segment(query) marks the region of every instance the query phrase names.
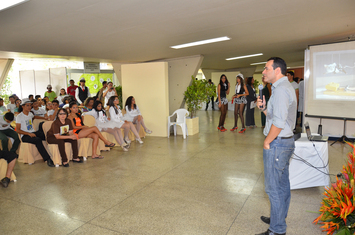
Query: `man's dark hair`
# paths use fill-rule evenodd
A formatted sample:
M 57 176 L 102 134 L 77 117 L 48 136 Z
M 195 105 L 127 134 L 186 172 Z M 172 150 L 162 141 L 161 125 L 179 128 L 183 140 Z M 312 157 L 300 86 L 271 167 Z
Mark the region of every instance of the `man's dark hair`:
M 3 101 L 3 98 L 0 98 L 0 101 Z
M 297 83 L 299 82 L 299 77 L 294 77 L 293 80 L 294 81 Z
M 8 97 L 10 98 L 8 99 L 13 98 L 15 99 L 15 96 L 12 95 Z
M 35 97 L 36 101 L 38 98 L 41 98 L 41 95 L 36 95 Z
M 33 94 L 31 94 L 27 97 L 31 100 L 33 99 Z M 32 99 L 29 98 L 32 96 Z
M 294 77 L 294 72 L 292 71 L 287 71 L 287 73 L 288 73 L 293 76 L 291 77 Z
M 273 68 L 274 70 L 279 67 L 281 71 L 281 74 L 286 75 L 287 67 L 286 63 L 282 58 L 276 57 L 272 57 L 267 60 L 268 61 L 273 60 Z
M 57 103 L 59 106 L 59 101 L 56 99 L 55 99 L 51 102 L 53 103 Z
M 107 84 L 107 81 L 103 81 L 102 84 L 103 85 Z
M 11 112 L 7 112 L 4 116 L 6 120 L 13 121 L 14 119 L 14 114 Z

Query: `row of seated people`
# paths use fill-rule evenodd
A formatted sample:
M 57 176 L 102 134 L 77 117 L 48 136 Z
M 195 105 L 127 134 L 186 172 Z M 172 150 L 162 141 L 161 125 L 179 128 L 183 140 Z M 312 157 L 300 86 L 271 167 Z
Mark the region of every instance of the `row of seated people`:
M 97 153 L 99 140 L 103 141 L 106 147 L 112 148 L 115 144 L 109 141 L 103 136 L 101 132 L 106 132 L 111 134 L 124 151 L 128 151 L 131 142 L 128 136 L 128 132 L 132 131 L 137 141 L 142 144 L 139 134 L 139 129 L 142 124 L 147 134 L 152 132 L 145 127 L 143 118 L 133 97 L 128 98 L 126 104 L 127 115 L 123 116 L 119 106 L 119 100 L 117 96 L 113 96 L 108 100 L 106 113 L 101 102 L 97 100 L 94 101 L 92 107 L 86 107 L 88 112 L 80 113 L 78 105 L 75 101 L 70 103 L 68 109 L 55 107 L 54 112 L 45 114 L 42 116 L 35 115 L 33 111 L 39 111 L 38 100 L 23 99 L 19 109 L 19 113 L 16 118 L 16 132 L 11 129 L 10 124 L 14 119 L 14 114 L 10 112 L 0 115 L 0 137 L 4 154 L 8 153 L 6 158 L 0 154 L 0 158 L 4 158 L 8 163 L 6 175 L 0 182 L 5 188 L 9 184 L 12 171 L 16 161 L 17 156 L 16 151 L 20 142 L 18 135 L 19 134 L 23 143 L 29 143 L 35 145 L 39 153 L 48 166 L 53 167 L 54 164 L 42 141 L 46 140 L 48 144 L 53 144 L 58 146 L 61 159 L 61 165 L 65 167 L 69 166 L 69 159 L 65 150 L 65 143 L 70 143 L 72 148 L 72 161 L 75 163 L 80 163 L 84 160 L 78 156 L 78 145 L 77 140 L 83 138 L 92 138 L 92 159 L 102 159 L 103 157 Z M 54 120 L 45 136 L 41 123 L 36 131 L 33 124 L 33 119 L 47 119 Z M 91 115 L 96 119 L 95 126 L 84 126 L 84 119 L 85 115 Z M 8 140 L 7 137 L 11 137 L 14 141 L 9 152 L 7 146 Z M 122 135 L 122 130 L 124 130 L 124 138 Z M 133 124 L 137 124 L 137 128 Z

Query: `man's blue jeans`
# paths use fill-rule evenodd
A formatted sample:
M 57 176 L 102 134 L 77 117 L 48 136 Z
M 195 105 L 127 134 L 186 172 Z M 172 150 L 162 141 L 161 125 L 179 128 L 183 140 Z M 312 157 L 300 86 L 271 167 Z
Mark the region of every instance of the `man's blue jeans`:
M 286 219 L 291 197 L 290 189 L 289 174 L 289 161 L 294 151 L 295 146 L 293 138 L 287 139 L 282 139 L 279 137 L 272 141 L 268 150 L 264 149 L 263 152 L 264 172 L 265 184 L 265 190 L 269 197 L 271 207 L 270 212 L 270 225 L 269 230 L 275 233 L 286 233 Z

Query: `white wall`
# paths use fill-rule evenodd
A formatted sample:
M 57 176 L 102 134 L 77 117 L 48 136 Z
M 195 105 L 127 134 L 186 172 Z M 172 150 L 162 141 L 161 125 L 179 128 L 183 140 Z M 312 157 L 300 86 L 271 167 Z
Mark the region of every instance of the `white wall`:
M 147 127 L 153 131 L 152 136 L 167 137 L 167 118 L 169 115 L 169 101 L 168 78 L 168 62 L 151 62 L 153 63 L 125 64 L 121 65 L 121 74 L 122 94 L 124 103 L 129 96 L 134 96 L 137 104 L 139 107 Z

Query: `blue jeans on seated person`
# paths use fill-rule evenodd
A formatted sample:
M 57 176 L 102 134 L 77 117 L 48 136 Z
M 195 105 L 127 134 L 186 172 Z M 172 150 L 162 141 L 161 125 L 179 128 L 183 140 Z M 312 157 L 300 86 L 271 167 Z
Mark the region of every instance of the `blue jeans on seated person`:
M 295 146 L 293 138 L 287 139 L 282 139 L 279 137 L 270 143 L 270 150 L 263 149 L 264 174 L 265 180 L 265 192 L 268 194 L 271 206 L 270 211 L 270 225 L 269 230 L 275 233 L 286 233 L 286 219 L 290 203 L 291 195 L 290 191 L 289 172 L 289 161 L 294 151 Z

